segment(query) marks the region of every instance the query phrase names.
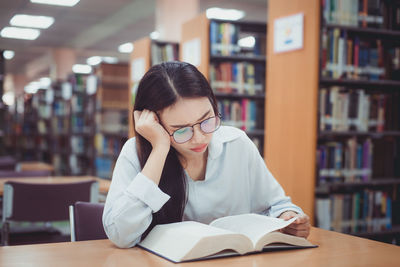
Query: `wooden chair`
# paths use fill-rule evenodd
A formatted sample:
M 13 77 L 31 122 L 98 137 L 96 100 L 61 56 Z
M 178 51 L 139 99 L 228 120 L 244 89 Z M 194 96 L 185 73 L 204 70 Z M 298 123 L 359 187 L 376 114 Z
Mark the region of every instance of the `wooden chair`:
M 105 239 L 107 238 L 103 225 L 102 220 L 102 216 L 104 208 L 104 203 L 96 203 L 82 202 L 80 201 L 70 206 L 69 211 L 70 216 L 71 238 L 71 242 L 88 240 Z
M 0 179 L 3 178 L 26 177 L 38 177 L 51 176 L 52 174 L 52 172 L 48 170 L 43 170 L 27 171 L 23 171 L 5 170 L 0 170 Z
M 78 201 L 98 202 L 98 182 L 93 180 L 88 181 L 68 183 L 58 184 L 43 184 L 14 182 L 8 181 L 4 184 L 3 203 L 3 208 L 2 245 L 9 245 L 10 222 L 39 222 L 66 221 L 69 219 L 68 208 L 70 205 Z
M 0 170 L 15 170 L 16 165 L 16 161 L 13 157 L 9 156 L 4 156 L 0 157 Z

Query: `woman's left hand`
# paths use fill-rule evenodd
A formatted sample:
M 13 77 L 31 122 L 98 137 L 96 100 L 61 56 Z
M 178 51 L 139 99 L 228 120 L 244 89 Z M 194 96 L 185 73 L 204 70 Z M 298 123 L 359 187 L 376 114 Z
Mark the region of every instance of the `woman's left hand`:
M 292 223 L 286 227 L 280 230 L 281 232 L 301 237 L 307 238 L 310 232 L 310 222 L 309 218 L 310 217 L 305 214 L 299 214 L 293 211 L 287 211 L 282 213 L 279 217 L 285 220 L 288 220 L 294 217 L 298 218 Z

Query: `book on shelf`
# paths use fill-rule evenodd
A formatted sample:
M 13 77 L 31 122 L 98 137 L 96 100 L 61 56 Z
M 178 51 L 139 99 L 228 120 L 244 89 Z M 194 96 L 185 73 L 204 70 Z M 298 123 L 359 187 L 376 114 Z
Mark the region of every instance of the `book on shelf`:
M 321 88 L 319 92 L 319 110 L 320 122 L 319 126 L 321 131 L 333 131 L 337 132 L 344 131 L 375 132 L 380 133 L 386 131 L 394 131 L 399 130 L 400 126 L 399 122 L 400 116 L 400 94 L 397 92 L 369 92 L 364 89 L 350 89 L 337 86 L 333 86 L 328 88 Z
M 163 62 L 170 61 L 174 61 L 178 60 L 178 55 L 179 51 L 178 44 L 172 43 L 167 43 L 157 42 L 153 41 L 151 45 L 151 64 L 152 66 Z
M 373 153 L 374 145 L 369 137 L 362 143 L 358 143 L 355 137 L 347 139 L 345 145 L 340 142 L 327 142 L 318 146 L 317 155 L 318 172 L 319 174 L 318 184 L 341 182 L 346 182 L 367 181 L 371 180 L 373 164 Z
M 244 99 L 240 100 L 236 100 L 232 101 L 227 99 L 219 100 L 217 102 L 218 106 L 218 110 L 225 125 L 229 125 L 232 126 L 237 127 L 245 131 L 250 131 L 256 129 L 258 116 L 257 115 L 257 105 L 255 101 L 244 98 Z
M 393 21 L 387 21 L 387 18 L 392 11 L 392 6 L 385 4 L 390 1 L 376 0 L 322 0 L 322 10 L 324 21 L 328 24 L 336 24 L 349 26 L 375 28 L 387 28 L 392 27 Z
M 316 211 L 317 227 L 329 230 L 350 233 L 375 232 L 389 230 L 392 228 L 392 202 L 397 200 L 392 198 L 391 195 L 388 191 L 378 190 L 364 189 L 349 193 L 336 193 L 332 194 L 328 197 L 318 197 L 316 200 Z
M 384 63 L 389 54 L 394 54 L 398 47 L 384 48 L 383 42 L 380 38 L 374 39 L 368 39 L 354 34 L 350 35 L 347 31 L 339 28 L 328 29 L 324 28 L 322 32 L 322 61 L 321 63 L 323 68 L 322 73 L 323 77 L 338 78 L 344 78 L 358 80 L 373 80 L 390 79 L 391 74 L 390 70 L 393 64 Z
M 243 215 L 228 216 L 214 220 L 209 225 L 192 221 L 187 221 L 160 225 L 156 225 L 149 233 L 144 240 L 139 243 L 139 246 L 157 255 L 174 262 L 180 262 L 196 260 L 200 260 L 253 253 L 277 249 L 312 248 L 316 246 L 304 238 L 281 233 L 278 230 L 290 225 L 296 218 L 293 218 L 287 221 L 278 218 L 274 218 L 256 214 L 241 214 Z
M 236 63 L 232 62 L 222 62 L 218 63 L 211 63 L 209 73 L 210 71 L 210 84 L 215 92 L 232 93 L 246 94 L 253 95 L 259 95 L 264 93 L 263 90 L 264 88 L 263 83 L 264 79 L 262 74 L 265 69 L 263 65 L 259 63 L 241 62 Z
M 239 23 L 215 20 L 210 20 L 210 52 L 211 56 L 231 56 L 238 55 L 253 56 L 266 55 L 266 41 L 265 30 L 263 29 L 261 34 L 253 32 L 249 33 L 245 33 L 245 30 L 242 29 L 242 25 Z M 242 38 L 249 37 L 251 36 L 254 41 L 254 45 L 250 47 L 251 46 L 241 46 L 239 40 Z

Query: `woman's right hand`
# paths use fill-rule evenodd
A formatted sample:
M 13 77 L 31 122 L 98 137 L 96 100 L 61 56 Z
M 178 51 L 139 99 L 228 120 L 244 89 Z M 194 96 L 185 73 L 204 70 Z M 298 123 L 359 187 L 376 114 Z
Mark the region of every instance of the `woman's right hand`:
M 151 143 L 153 149 L 159 148 L 161 149 L 165 149 L 169 150 L 171 141 L 170 140 L 170 136 L 160 123 L 158 118 L 155 112 L 148 110 L 144 109 L 143 111 L 134 110 L 135 131 L 138 133 Z

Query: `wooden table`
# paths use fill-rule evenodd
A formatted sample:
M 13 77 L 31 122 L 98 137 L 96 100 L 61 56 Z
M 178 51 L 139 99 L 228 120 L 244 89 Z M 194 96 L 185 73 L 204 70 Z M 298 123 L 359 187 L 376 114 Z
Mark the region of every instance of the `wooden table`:
M 53 165 L 47 163 L 41 162 L 31 161 L 33 162 L 22 162 L 18 163 L 18 167 L 20 170 L 21 171 L 37 171 L 44 170 L 53 172 L 54 170 L 54 169 Z
M 68 183 L 82 181 L 90 180 L 94 180 L 98 181 L 99 185 L 99 192 L 106 195 L 109 189 L 111 181 L 106 179 L 102 179 L 98 177 L 92 176 L 50 176 L 46 177 L 24 177 L 0 178 L 0 196 L 3 196 L 4 184 L 7 181 L 14 181 L 28 183 Z
M 108 240 L 87 241 L 32 245 L 27 245 L 8 247 L 0 247 L 0 266 L 92 266 L 143 266 L 147 267 L 154 266 L 221 266 L 238 267 L 249 266 L 253 267 L 268 266 L 294 266 L 298 267 L 321 266 L 399 266 L 400 260 L 400 247 L 370 240 L 320 229 L 314 227 L 308 240 L 320 246 L 318 248 L 271 252 L 250 255 L 176 264 L 138 248 L 122 249 L 117 248 Z

